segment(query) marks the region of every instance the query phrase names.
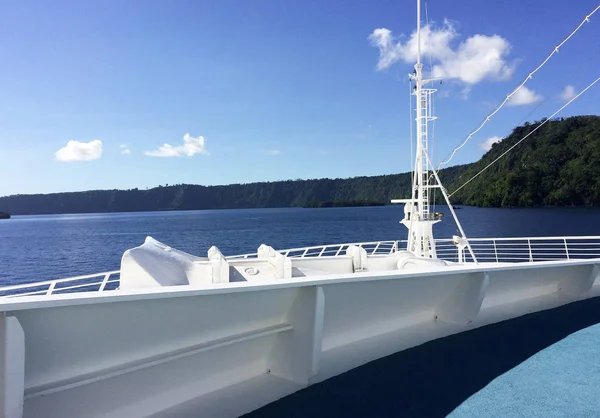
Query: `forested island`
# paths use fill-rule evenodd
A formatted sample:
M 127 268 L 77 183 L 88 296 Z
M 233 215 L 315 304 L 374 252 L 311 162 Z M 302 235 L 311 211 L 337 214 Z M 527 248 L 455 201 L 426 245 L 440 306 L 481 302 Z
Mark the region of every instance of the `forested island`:
M 537 129 L 534 133 L 451 198 L 454 204 L 485 206 L 600 205 L 600 116 L 577 116 L 549 121 L 541 127 L 543 120 L 516 127 L 508 137 L 496 144 L 476 163 L 449 167 L 439 171 L 446 190 L 453 191 L 527 135 Z M 80 192 L 8 196 L 0 198 L 0 207 L 13 214 L 50 214 L 242 208 L 355 206 L 388 204 L 391 199 L 410 197 L 411 173 L 341 179 L 295 180 L 214 186 L 183 184 L 157 187 L 145 190 L 100 190 Z M 438 192 L 438 203 L 442 199 Z
M 552 120 L 540 127 L 543 120 L 516 127 L 509 136 L 499 143 L 493 145 L 490 151 L 461 175 L 460 184 L 470 178 L 495 160 L 526 136 L 532 134 L 451 198 L 453 202 L 468 205 L 496 207 L 561 206 L 600 206 L 600 116 L 578 116 Z
M 367 177 L 358 177 L 346 179 L 332 179 L 294 180 L 218 186 L 206 186 L 185 184 L 155 187 L 147 190 L 134 189 L 128 190 L 101 190 L 78 192 L 26 195 L 14 195 L 0 198 L 0 206 L 14 214 L 48 214 L 183 210 L 241 208 L 300 207 L 329 202 L 337 202 L 358 204 L 389 203 L 391 199 L 410 196 L 411 173 Z M 440 174 L 443 182 L 453 184 L 461 173 L 471 165 L 459 165 L 442 170 Z

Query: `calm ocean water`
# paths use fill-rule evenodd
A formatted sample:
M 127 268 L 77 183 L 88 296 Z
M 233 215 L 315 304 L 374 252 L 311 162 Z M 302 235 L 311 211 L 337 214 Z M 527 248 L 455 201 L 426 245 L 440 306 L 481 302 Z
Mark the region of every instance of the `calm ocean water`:
M 406 229 L 398 222 L 403 216 L 403 206 L 306 209 L 298 208 L 97 214 L 26 216 L 16 216 L 9 220 L 0 221 L 0 284 L 7 284 L 45 280 L 118 269 L 123 252 L 127 249 L 140 245 L 148 235 L 178 249 L 197 255 L 205 256 L 209 247 L 216 244 L 225 256 L 256 251 L 259 245 L 264 243 L 278 249 L 345 242 L 406 239 Z M 600 208 L 492 209 L 464 207 L 457 212 L 468 237 L 501 237 L 579 235 L 600 235 Z M 438 238 L 449 237 L 457 232 L 447 208 L 442 206 L 437 209 L 446 214 L 445 220 L 435 226 L 435 233 Z

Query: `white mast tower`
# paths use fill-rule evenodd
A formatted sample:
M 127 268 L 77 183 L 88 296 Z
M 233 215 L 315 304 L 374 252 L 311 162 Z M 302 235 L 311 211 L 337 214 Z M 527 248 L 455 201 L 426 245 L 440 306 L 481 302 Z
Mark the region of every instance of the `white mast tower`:
M 476 260 L 463 229 L 449 200 L 448 196 L 428 155 L 428 124 L 437 118 L 433 115 L 433 94 L 438 90 L 430 88 L 423 88 L 427 84 L 440 79 L 423 79 L 423 65 L 421 61 L 421 21 L 420 0 L 417 0 L 417 60 L 414 73 L 408 77 L 415 82 L 414 93 L 416 104 L 416 152 L 411 199 L 393 199 L 392 203 L 405 203 L 404 218 L 401 223 L 409 229 L 407 250 L 420 257 L 429 258 L 437 258 L 432 226 L 440 221 L 439 217 L 430 211 L 430 190 L 439 188 L 452 214 L 462 237 L 455 237 L 460 246 L 467 247 L 474 261 Z

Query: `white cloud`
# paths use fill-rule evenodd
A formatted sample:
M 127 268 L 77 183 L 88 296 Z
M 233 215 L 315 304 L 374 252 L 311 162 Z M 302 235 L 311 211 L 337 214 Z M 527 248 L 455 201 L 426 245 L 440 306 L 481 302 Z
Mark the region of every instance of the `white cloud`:
M 131 154 L 131 150 L 129 148 L 126 144 L 121 144 L 120 147 L 121 151 L 120 153 L 124 155 L 126 155 Z
M 93 140 L 89 142 L 83 142 L 72 140 L 68 141 L 66 146 L 58 150 L 55 154 L 56 160 L 66 162 L 79 161 L 89 161 L 97 159 L 101 157 L 103 144 L 101 140 Z
M 191 137 L 189 133 L 185 133 L 183 140 L 183 145 L 175 146 L 168 144 L 161 145 L 157 150 L 151 151 L 145 151 L 144 154 L 148 156 L 159 157 L 179 157 L 186 156 L 190 157 L 197 154 L 209 154 L 206 150 L 204 137 L 200 136 L 196 138 Z
M 574 98 L 577 94 L 574 87 L 571 85 L 567 85 L 563 91 L 560 96 L 563 101 L 567 102 Z
M 509 64 L 506 59 L 511 47 L 508 41 L 498 35 L 475 35 L 466 39 L 456 46 L 451 45 L 459 35 L 450 22 L 446 20 L 441 28 L 434 28 L 430 25 L 423 26 L 421 34 L 421 50 L 422 58 L 427 62 L 429 55 L 435 64 L 433 68 L 433 77 L 440 77 L 459 80 L 466 84 L 475 84 L 487 79 L 492 80 L 504 80 L 510 78 L 514 70 L 514 64 Z M 371 44 L 379 49 L 380 54 L 377 66 L 378 70 L 384 70 L 400 60 L 411 64 L 416 61 L 417 50 L 416 31 L 412 33 L 409 39 L 405 42 L 394 37 L 391 31 L 385 28 L 374 29 L 369 38 Z
M 493 144 L 501 142 L 503 138 L 496 136 L 495 136 L 488 139 L 481 144 L 481 149 L 487 152 L 488 151 L 491 149 Z
M 539 102 L 544 97 L 537 93 L 533 90 L 528 89 L 527 87 L 523 86 L 508 100 L 507 105 L 512 106 L 527 105 Z
M 269 149 L 267 150 L 263 150 L 264 154 L 271 156 L 276 156 L 281 154 L 280 150 L 274 149 Z

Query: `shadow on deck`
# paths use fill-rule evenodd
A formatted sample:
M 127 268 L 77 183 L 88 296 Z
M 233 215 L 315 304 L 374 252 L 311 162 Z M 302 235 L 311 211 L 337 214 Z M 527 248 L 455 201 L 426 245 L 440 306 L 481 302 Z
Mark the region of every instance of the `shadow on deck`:
M 372 362 L 288 396 L 244 416 L 246 418 L 285 417 L 444 417 L 494 379 L 512 369 L 535 354 L 575 332 L 600 322 L 600 298 L 594 298 L 545 311 L 529 314 L 521 317 L 432 341 Z

